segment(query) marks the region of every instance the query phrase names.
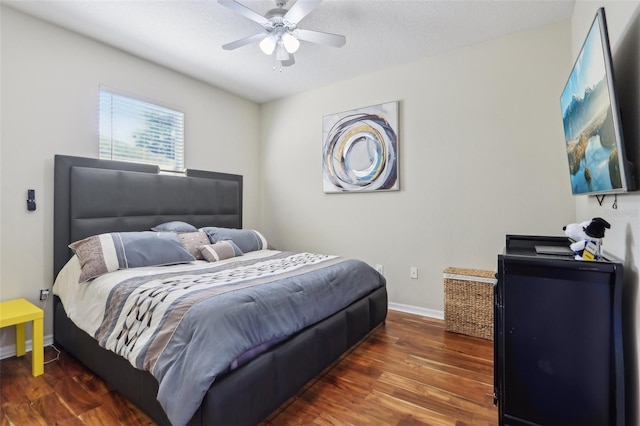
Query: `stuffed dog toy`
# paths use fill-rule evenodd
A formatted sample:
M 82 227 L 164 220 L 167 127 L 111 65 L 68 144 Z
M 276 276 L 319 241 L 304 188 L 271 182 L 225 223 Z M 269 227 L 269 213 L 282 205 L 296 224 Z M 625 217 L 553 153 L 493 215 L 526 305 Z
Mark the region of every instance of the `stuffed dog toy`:
M 610 229 L 611 225 L 604 219 L 597 217 L 589 221 L 578 223 L 569 224 L 563 227 L 566 236 L 570 238 L 573 242 L 570 246 L 571 250 L 574 251 L 576 260 L 598 260 L 602 257 L 601 252 L 602 239 L 604 238 L 606 229 Z

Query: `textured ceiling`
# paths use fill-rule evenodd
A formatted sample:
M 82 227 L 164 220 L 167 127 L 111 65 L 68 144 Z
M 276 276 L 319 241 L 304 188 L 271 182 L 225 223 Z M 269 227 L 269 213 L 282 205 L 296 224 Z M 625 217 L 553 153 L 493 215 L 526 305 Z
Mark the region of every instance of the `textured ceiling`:
M 497 1 L 471 0 L 355 0 L 325 0 L 299 23 L 300 28 L 346 35 L 347 43 L 341 49 L 303 42 L 295 55 L 296 65 L 280 70 L 273 58 L 263 54 L 256 43 L 231 51 L 222 50 L 222 45 L 261 31 L 260 25 L 223 7 L 214 0 L 191 1 L 185 0 L 158 1 L 122 0 L 28 1 L 3 0 L 3 4 L 87 36 L 148 60 L 165 66 L 260 103 L 440 53 L 444 51 L 570 18 L 575 0 Z M 276 5 L 274 1 L 238 0 L 261 15 Z

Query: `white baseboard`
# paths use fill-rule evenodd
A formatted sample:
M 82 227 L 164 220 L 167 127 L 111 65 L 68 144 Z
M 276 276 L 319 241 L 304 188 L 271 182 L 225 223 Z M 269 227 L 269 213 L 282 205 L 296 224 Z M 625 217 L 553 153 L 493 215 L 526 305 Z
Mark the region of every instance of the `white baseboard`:
M 388 307 L 389 309 L 407 313 L 414 314 L 427 317 L 439 319 L 444 320 L 444 311 L 436 310 L 425 308 L 410 305 L 398 304 L 400 303 L 389 302 Z
M 0 347 L 0 360 L 3 359 L 15 356 L 16 354 L 16 348 L 15 344 L 7 346 Z M 44 335 L 44 348 L 53 344 L 53 334 L 49 335 Z M 26 352 L 30 352 L 32 349 L 32 340 L 26 340 Z

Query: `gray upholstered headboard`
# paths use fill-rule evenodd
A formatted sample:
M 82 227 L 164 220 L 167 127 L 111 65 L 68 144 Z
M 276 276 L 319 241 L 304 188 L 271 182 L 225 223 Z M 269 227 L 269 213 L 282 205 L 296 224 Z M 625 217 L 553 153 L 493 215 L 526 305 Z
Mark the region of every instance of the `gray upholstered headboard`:
M 242 228 L 242 175 L 237 175 L 196 170 L 187 170 L 187 176 L 160 175 L 157 167 L 142 164 L 57 155 L 55 160 L 54 195 L 54 278 L 72 254 L 67 245 L 88 236 L 108 232 L 142 231 L 164 222 L 176 220 L 185 221 L 197 227 L 210 226 Z

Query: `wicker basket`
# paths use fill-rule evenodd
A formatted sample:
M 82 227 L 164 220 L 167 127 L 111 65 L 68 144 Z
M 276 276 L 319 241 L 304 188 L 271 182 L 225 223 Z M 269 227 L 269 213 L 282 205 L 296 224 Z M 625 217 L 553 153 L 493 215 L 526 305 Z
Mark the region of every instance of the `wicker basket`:
M 495 281 L 495 272 L 483 270 L 450 267 L 444 270 L 444 306 L 445 330 L 452 332 L 493 340 L 493 319 L 494 315 L 493 308 L 493 292 Z

